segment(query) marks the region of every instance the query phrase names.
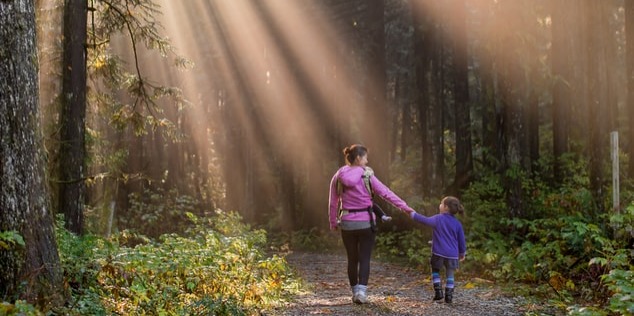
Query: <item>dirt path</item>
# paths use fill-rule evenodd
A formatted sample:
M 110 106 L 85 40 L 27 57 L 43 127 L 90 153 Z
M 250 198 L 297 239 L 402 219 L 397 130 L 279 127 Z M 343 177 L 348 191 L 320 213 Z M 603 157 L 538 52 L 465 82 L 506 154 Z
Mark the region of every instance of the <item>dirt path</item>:
M 360 305 L 351 303 L 351 292 L 347 283 L 346 268 L 346 259 L 344 255 L 307 253 L 293 253 L 287 256 L 287 260 L 306 284 L 306 291 L 302 293 L 286 306 L 270 312 L 266 315 L 405 315 L 475 315 L 479 316 L 498 315 L 526 315 L 549 314 L 542 311 L 537 313 L 538 306 L 527 304 L 523 298 L 503 296 L 496 287 L 484 280 L 476 279 L 461 280 L 462 275 L 456 274 L 457 281 L 453 304 L 437 303 L 432 302 L 433 291 L 428 283 L 430 279 L 419 271 L 398 265 L 372 260 L 370 282 L 368 289 L 370 304 Z

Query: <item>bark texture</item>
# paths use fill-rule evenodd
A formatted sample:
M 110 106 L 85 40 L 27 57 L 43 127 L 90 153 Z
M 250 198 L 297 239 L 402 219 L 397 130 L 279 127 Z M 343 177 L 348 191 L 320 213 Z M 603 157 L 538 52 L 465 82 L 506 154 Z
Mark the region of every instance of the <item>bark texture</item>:
M 83 234 L 84 226 L 84 209 L 86 190 L 84 178 L 85 142 L 86 92 L 86 52 L 87 24 L 87 2 L 83 0 L 67 0 L 65 6 L 64 22 L 63 91 L 62 112 L 60 117 L 61 129 L 60 168 L 61 178 L 58 209 L 64 212 L 66 228 L 72 232 L 79 235 Z
M 8 247 L 0 247 L 0 292 L 4 299 L 12 300 L 20 298 L 39 305 L 54 304 L 59 296 L 57 294 L 61 284 L 61 272 L 55 239 L 53 221 L 49 205 L 49 194 L 46 184 L 43 154 L 40 133 L 40 123 L 38 109 L 38 78 L 34 4 L 33 0 L 16 0 L 12 1 L 0 1 L 0 48 L 0 141 L 0 231 L 17 231 L 24 239 L 25 245 L 12 244 Z

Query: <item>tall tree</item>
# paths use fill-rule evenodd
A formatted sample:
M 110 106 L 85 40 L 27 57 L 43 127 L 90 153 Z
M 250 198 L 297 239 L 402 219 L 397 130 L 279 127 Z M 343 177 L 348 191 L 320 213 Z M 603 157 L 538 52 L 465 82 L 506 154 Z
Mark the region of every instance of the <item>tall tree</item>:
M 629 129 L 627 134 L 629 141 L 628 151 L 630 159 L 629 170 L 628 170 L 630 178 L 634 178 L 634 163 L 632 163 L 634 156 L 634 1 L 629 0 L 625 2 L 625 17 L 626 51 L 626 71 L 627 89 L 628 93 L 627 95 L 628 123 Z
M 554 160 L 553 171 L 554 181 L 560 181 L 563 177 L 562 157 L 568 150 L 569 127 L 571 100 L 571 70 L 572 64 L 568 62 L 568 55 L 571 50 L 569 29 L 571 25 L 568 10 L 572 5 L 570 0 L 560 0 L 556 1 L 551 1 L 552 32 L 551 65 L 553 80 L 553 99 L 552 104 L 553 138 L 553 150 Z
M 85 145 L 86 95 L 86 76 L 87 0 L 66 0 L 64 7 L 64 35 L 62 99 L 62 107 L 60 115 L 60 135 L 59 166 L 60 176 L 58 210 L 64 213 L 66 228 L 76 234 L 82 234 L 84 229 L 84 208 L 86 193 L 85 180 L 85 158 L 86 154 Z
M 23 237 L 24 247 L 0 247 L 0 293 L 12 299 L 21 298 L 43 305 L 58 303 L 60 298 L 62 277 L 54 232 L 53 219 L 50 207 L 49 194 L 46 183 L 45 165 L 41 140 L 38 104 L 38 76 L 34 0 L 15 0 L 13 1 L 0 1 L 0 47 L 0 92 L 0 188 L 0 232 L 15 231 Z
M 456 140 L 456 166 L 455 177 L 453 186 L 457 193 L 468 184 L 473 168 L 471 126 L 469 98 L 468 73 L 468 47 L 466 21 L 466 9 L 464 0 L 454 0 L 453 5 L 453 22 L 452 26 L 453 30 L 453 62 L 454 78 L 453 82 L 455 126 Z
M 538 161 L 540 156 L 540 150 L 539 146 L 540 140 L 539 133 L 540 111 L 540 92 L 543 73 L 540 60 L 544 54 L 539 43 L 544 42 L 542 34 L 544 33 L 536 19 L 546 14 L 541 10 L 541 5 L 535 5 L 535 3 L 530 2 L 524 4 L 522 23 L 522 28 L 526 34 L 523 41 L 523 53 L 521 58 L 524 60 L 525 86 L 525 118 L 525 146 L 524 155 L 522 160 L 523 168 L 529 171 L 536 171 Z
M 386 103 L 386 81 L 385 40 L 385 0 L 372 0 L 367 2 L 367 9 L 366 20 L 370 44 L 367 61 L 370 81 L 367 83 L 365 93 L 367 99 L 368 107 L 366 118 L 361 130 L 368 135 L 369 140 L 367 145 L 372 152 L 371 159 L 371 164 L 378 175 L 385 181 L 389 181 L 389 166 L 390 162 L 389 151 L 389 128 L 390 124 L 389 113 Z
M 521 47 L 519 21 L 522 15 L 519 3 L 500 3 L 501 15 L 506 18 L 498 21 L 506 21 L 498 43 L 503 45 L 497 46 L 496 56 L 500 61 L 500 107 L 502 155 L 501 166 L 501 171 L 504 178 L 504 185 L 507 190 L 507 202 L 510 217 L 522 216 L 525 202 L 522 195 L 521 181 L 516 172 L 507 172 L 521 166 L 523 133 L 525 133 L 523 124 L 524 120 L 521 99 L 518 89 L 522 83 L 523 73 L 522 66 L 518 57 Z
M 437 47 L 433 30 L 435 21 L 433 15 L 426 0 L 413 0 L 410 2 L 412 14 L 412 23 L 414 28 L 413 35 L 414 62 L 415 74 L 413 78 L 415 82 L 415 88 L 412 97 L 416 105 L 416 109 L 419 134 L 421 145 L 421 158 L 420 173 L 423 179 L 432 179 L 432 181 L 422 181 L 422 193 L 426 196 L 431 194 L 432 186 L 430 183 L 434 180 L 436 173 L 433 167 L 434 165 L 434 135 L 430 134 L 429 121 L 434 122 L 433 118 L 430 118 L 433 112 L 435 95 L 432 91 L 433 80 L 430 79 L 432 70 L 434 51 Z M 436 120 L 435 123 L 441 123 Z
M 606 106 L 607 98 L 604 98 L 606 81 L 607 77 L 605 73 L 605 52 L 603 48 L 606 24 L 606 19 L 603 15 L 605 3 L 587 0 L 584 3 L 586 46 L 585 57 L 587 85 L 586 90 L 586 99 L 590 101 L 588 105 L 587 144 L 587 151 L 589 159 L 589 167 L 590 187 L 598 214 L 603 210 L 603 199 L 605 195 L 603 166 L 604 160 L 604 155 L 607 151 L 607 134 L 605 130 L 606 126 L 604 120 L 607 114 L 602 108 Z

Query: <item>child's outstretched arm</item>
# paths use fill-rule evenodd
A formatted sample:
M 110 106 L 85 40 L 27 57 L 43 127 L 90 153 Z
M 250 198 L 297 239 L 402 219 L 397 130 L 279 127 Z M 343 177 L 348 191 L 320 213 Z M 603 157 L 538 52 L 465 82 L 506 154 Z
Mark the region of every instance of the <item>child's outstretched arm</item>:
M 379 180 L 374 176 L 370 178 L 371 185 L 375 194 L 379 196 L 384 200 L 388 202 L 397 208 L 408 214 L 414 211 L 410 206 L 393 192 Z
M 436 226 L 436 220 L 435 216 L 429 217 L 420 214 L 415 211 L 410 213 L 410 215 L 413 220 L 418 222 L 429 226 L 434 227 Z

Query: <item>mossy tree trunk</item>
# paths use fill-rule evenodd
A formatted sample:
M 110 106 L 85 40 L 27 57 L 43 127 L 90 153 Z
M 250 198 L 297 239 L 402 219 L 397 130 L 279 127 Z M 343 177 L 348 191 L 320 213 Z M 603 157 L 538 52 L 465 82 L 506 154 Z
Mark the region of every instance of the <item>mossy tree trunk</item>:
M 0 291 L 4 299 L 12 300 L 20 298 L 39 305 L 54 304 L 57 300 L 62 278 L 54 231 L 53 220 L 50 210 L 49 194 L 46 184 L 42 141 L 40 133 L 40 120 L 38 110 L 38 78 L 35 21 L 35 8 L 33 0 L 0 1 L 0 56 L 0 161 L 0 232 L 15 231 L 23 237 L 24 245 L 12 243 L 0 248 Z

